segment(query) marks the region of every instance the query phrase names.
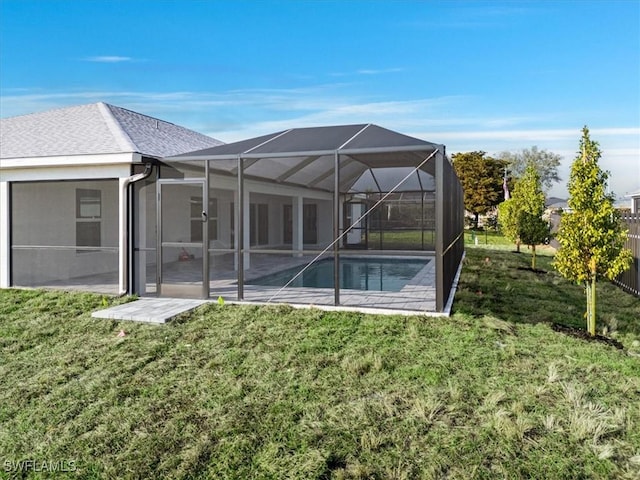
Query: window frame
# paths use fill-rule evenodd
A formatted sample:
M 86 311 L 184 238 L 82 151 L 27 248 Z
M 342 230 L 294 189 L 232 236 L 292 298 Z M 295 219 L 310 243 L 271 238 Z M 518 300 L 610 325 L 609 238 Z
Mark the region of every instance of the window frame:
M 75 241 L 76 247 L 102 247 L 102 209 L 102 189 L 75 188 L 76 198 L 76 228 Z M 75 250 L 77 254 L 96 252 L 98 250 L 82 248 Z M 97 203 L 97 211 L 92 215 L 84 211 L 83 207 L 87 206 L 95 208 Z

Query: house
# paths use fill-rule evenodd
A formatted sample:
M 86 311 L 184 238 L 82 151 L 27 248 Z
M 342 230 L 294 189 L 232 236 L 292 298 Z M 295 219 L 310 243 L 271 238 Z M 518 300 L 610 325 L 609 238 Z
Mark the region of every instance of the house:
M 121 294 L 226 298 L 233 301 L 279 302 L 445 312 L 450 301 L 463 254 L 462 217 L 462 189 L 442 146 L 369 124 L 297 128 L 227 144 L 176 125 L 112 105 L 97 103 L 4 119 L 0 125 L 0 287 L 19 286 L 75 288 Z
M 640 190 L 626 196 L 631 199 L 630 200 L 631 213 L 636 214 L 640 214 Z
M 176 125 L 105 103 L 96 103 L 3 119 L 0 128 L 0 287 L 17 286 L 63 285 L 75 279 L 82 284 L 89 277 L 94 277 L 96 289 L 112 293 L 132 292 L 127 280 L 130 213 L 130 182 L 142 176 L 146 165 L 166 156 L 217 145 L 222 142 Z
M 556 212 L 561 211 L 566 212 L 570 210 L 568 206 L 568 200 L 556 197 L 550 197 L 545 200 L 545 210 L 548 212 Z

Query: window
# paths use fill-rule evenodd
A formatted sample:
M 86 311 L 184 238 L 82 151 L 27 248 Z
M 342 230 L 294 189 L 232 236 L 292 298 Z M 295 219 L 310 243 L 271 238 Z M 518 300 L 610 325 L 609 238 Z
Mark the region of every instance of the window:
M 283 207 L 283 244 L 291 244 L 293 237 L 293 210 L 291 204 L 284 204 Z
M 92 189 L 76 189 L 76 218 L 88 219 L 87 218 L 93 219 L 101 218 L 101 191 Z
M 102 216 L 101 201 L 101 191 L 92 189 L 76 189 L 76 246 L 83 247 L 97 247 L 101 246 L 101 220 Z M 78 252 L 85 252 L 89 250 L 78 250 Z
M 318 244 L 317 225 L 317 204 L 305 204 L 303 207 L 303 244 Z
M 250 246 L 259 245 L 264 245 L 268 244 L 268 228 L 269 224 L 268 219 L 268 204 L 252 204 L 250 206 Z
M 303 244 L 318 244 L 317 219 L 317 204 L 305 204 L 303 207 Z M 285 204 L 283 207 L 283 244 L 291 244 L 293 236 L 293 207 L 289 204 Z
M 236 215 L 234 202 L 231 202 L 230 205 L 229 213 L 230 217 L 229 216 L 230 222 L 230 229 L 229 244 L 232 246 L 236 245 L 235 244 L 235 221 Z

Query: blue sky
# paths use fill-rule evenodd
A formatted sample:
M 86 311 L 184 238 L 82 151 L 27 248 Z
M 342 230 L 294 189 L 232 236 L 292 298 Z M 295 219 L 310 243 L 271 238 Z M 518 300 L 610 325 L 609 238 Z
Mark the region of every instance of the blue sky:
M 510 1 L 310 1 L 200 1 L 0 0 L 0 116 L 5 117 L 71 105 L 103 101 L 171 121 L 228 142 L 292 127 L 352 123 L 374 123 L 447 146 L 448 153 L 483 149 L 491 154 L 536 146 L 563 155 L 562 181 L 550 193 L 565 196 L 570 163 L 575 156 L 582 126 L 588 125 L 603 151 L 601 166 L 611 172 L 610 185 L 617 195 L 640 190 L 640 0 Z

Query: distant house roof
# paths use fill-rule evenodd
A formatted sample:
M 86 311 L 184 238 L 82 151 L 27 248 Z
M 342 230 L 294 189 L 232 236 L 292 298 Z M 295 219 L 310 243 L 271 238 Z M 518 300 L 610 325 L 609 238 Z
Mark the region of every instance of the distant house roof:
M 568 203 L 566 201 L 564 202 L 559 202 L 546 206 L 548 207 L 545 208 L 554 210 L 555 209 L 561 209 L 565 210 L 569 209 Z
M 560 204 L 564 204 L 566 207 L 567 201 L 568 200 L 557 197 L 548 197 L 545 202 L 545 206 L 548 208 L 558 208 L 557 205 Z
M 52 110 L 44 112 L 12 117 L 0 120 L 0 159 L 121 153 L 137 153 L 147 156 L 160 158 L 224 144 L 223 142 L 177 125 L 106 103 L 95 103 Z

